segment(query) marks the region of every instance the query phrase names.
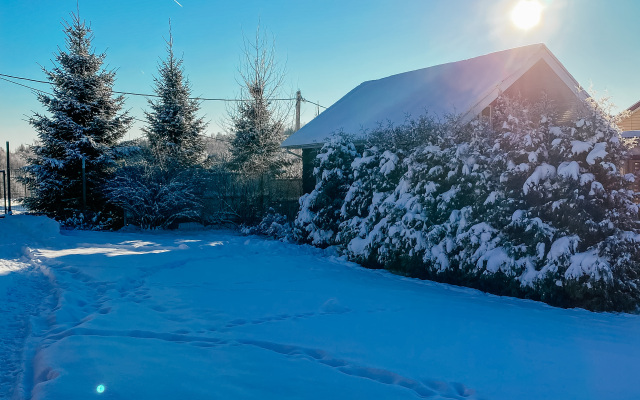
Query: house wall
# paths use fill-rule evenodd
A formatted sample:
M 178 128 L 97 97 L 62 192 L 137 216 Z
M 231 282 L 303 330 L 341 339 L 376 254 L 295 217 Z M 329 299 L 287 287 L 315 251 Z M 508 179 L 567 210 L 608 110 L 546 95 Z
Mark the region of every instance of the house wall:
M 581 104 L 581 102 L 574 93 L 556 74 L 544 60 L 540 60 L 519 79 L 503 93 L 510 97 L 516 97 L 519 95 L 528 100 L 534 102 L 541 100 L 545 93 L 548 99 L 552 100 L 559 113 L 559 118 L 556 122 L 561 124 L 572 121 L 576 117 L 578 108 Z
M 316 183 L 313 174 L 314 165 L 314 161 L 318 153 L 318 149 L 311 148 L 309 149 L 303 149 L 302 152 L 302 189 L 304 194 L 309 193 L 315 188 Z
M 624 119 L 618 124 L 621 130 L 623 131 L 640 130 L 640 107 L 632 112 L 629 116 Z

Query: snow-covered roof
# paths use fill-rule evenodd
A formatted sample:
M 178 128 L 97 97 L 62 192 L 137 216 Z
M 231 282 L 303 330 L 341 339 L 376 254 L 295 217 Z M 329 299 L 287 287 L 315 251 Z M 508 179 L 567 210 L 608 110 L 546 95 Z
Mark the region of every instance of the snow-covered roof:
M 365 137 L 367 131 L 377 127 L 379 123 L 390 122 L 397 125 L 405 122 L 407 116 L 417 117 L 427 112 L 441 116 L 448 114 L 460 114 L 463 123 L 470 121 L 497 98 L 500 92 L 503 92 L 539 61 L 544 60 L 572 91 L 582 100 L 588 96 L 580 89 L 577 82 L 544 44 L 536 44 L 493 53 L 461 61 L 434 66 L 362 83 L 282 143 L 282 147 L 300 148 L 320 146 L 333 133 L 341 130 L 358 138 Z

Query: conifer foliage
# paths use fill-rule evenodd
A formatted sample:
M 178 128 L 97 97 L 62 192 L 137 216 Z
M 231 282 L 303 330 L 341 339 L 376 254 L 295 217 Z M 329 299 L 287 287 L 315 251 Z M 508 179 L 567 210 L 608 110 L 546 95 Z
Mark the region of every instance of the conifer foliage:
M 204 144 L 202 138 L 206 125 L 202 117 L 197 116 L 200 106 L 199 100 L 191 99 L 191 88 L 188 80 L 184 75 L 183 60 L 175 57 L 173 49 L 173 38 L 170 32 L 170 37 L 167 43 L 167 58 L 160 63 L 158 70 L 159 76 L 154 78 L 154 91 L 158 97 L 157 100 L 149 100 L 150 111 L 145 112 L 148 124 L 143 130 L 148 140 L 157 164 L 163 168 L 180 169 L 196 166 L 204 160 Z
M 53 94 L 39 93 L 38 98 L 50 115 L 34 114 L 28 122 L 38 131 L 39 143 L 33 147 L 34 155 L 25 169 L 31 178 L 26 181 L 34 195 L 25 202 L 29 209 L 47 214 L 58 219 L 65 219 L 83 209 L 82 180 L 82 163 L 84 159 L 86 175 L 86 212 L 102 212 L 106 201 L 103 192 L 103 185 L 115 169 L 115 147 L 130 125 L 131 119 L 126 112 L 121 112 L 124 100 L 122 96 L 113 96 L 114 72 L 103 69 L 105 54 L 96 54 L 91 47 L 92 36 L 90 27 L 74 13 L 71 24 L 65 24 L 66 47 L 55 55 L 55 67 L 50 71 L 43 68 L 52 87 Z
M 573 123 L 555 124 L 556 114 L 548 103 L 529 104 L 519 99 L 499 98 L 492 122 L 478 120 L 464 126 L 448 122 L 437 124 L 423 118 L 399 127 L 380 130 L 378 139 L 365 145 L 360 156 L 348 142 L 334 140 L 327 143 L 318 156 L 315 173 L 318 184 L 311 193 L 302 197 L 295 230 L 300 240 L 320 246 L 334 246 L 349 258 L 372 267 L 383 267 L 408 275 L 477 288 L 492 293 L 530 298 L 565 307 L 582 307 L 593 310 L 632 311 L 640 308 L 640 232 L 638 199 L 632 185 L 637 177 L 619 172 L 627 156 L 627 149 L 613 118 L 595 102 L 587 102 Z
M 359 155 L 355 147 L 345 136 L 337 135 L 324 145 L 317 157 L 318 166 L 313 170 L 318 182 L 313 192 L 303 195 L 300 199 L 301 210 L 298 214 L 294 224 L 294 232 L 301 241 L 306 241 L 320 247 L 325 247 L 337 244 L 337 237 L 341 220 L 340 214 L 349 188 L 353 181 L 352 163 Z
M 147 126 L 143 129 L 148 143 L 139 145 L 139 151 L 135 157 L 131 157 L 129 163 L 120 168 L 115 179 L 108 186 L 108 191 L 111 202 L 124 210 L 129 217 L 128 221 L 145 229 L 168 228 L 178 223 L 198 220 L 201 214 L 204 179 L 201 167 L 204 160 L 204 143 L 202 137 L 206 125 L 202 117 L 198 117 L 199 101 L 190 98 L 191 90 L 183 69 L 182 60 L 175 57 L 173 50 L 173 39 L 171 33 L 167 45 L 167 58 L 160 63 L 154 89 L 158 100 L 149 100 L 150 111 L 146 112 Z

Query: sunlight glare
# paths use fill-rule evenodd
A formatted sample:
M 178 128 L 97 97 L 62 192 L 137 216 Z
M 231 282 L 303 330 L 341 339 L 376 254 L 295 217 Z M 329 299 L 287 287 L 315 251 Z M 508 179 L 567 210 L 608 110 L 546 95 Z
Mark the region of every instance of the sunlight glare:
M 514 24 L 519 28 L 525 30 L 529 29 L 537 25 L 541 18 L 542 6 L 537 0 L 520 0 L 511 12 L 511 18 Z

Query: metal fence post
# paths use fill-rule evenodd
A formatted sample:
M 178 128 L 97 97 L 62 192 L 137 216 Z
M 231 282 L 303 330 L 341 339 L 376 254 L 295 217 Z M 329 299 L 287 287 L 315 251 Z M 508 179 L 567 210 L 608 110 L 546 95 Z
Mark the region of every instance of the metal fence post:
M 8 207 L 7 214 L 10 215 L 12 214 L 11 207 L 11 185 L 10 164 L 9 142 L 8 140 L 6 143 L 6 158 L 7 168 L 6 172 L 7 178 L 7 187 Z
M 5 181 L 6 175 L 4 170 L 0 170 L 0 171 L 2 174 L 2 185 L 4 204 L 4 214 L 7 214 L 7 206 L 6 179 Z

